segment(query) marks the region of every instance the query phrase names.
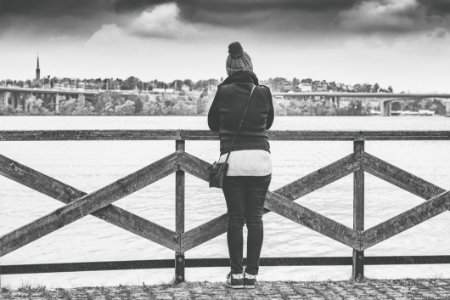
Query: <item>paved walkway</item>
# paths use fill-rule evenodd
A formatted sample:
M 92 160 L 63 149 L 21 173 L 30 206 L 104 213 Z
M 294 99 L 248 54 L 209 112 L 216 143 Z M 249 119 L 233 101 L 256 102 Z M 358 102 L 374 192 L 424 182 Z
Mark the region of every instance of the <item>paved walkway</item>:
M 145 286 L 91 287 L 47 290 L 42 287 L 33 289 L 29 288 L 23 288 L 13 291 L 3 288 L 1 293 L 2 299 L 82 299 L 86 300 L 97 299 L 168 299 L 281 299 L 397 299 L 450 299 L 450 279 L 422 279 L 418 280 L 408 279 L 400 280 L 366 280 L 362 282 L 340 281 L 294 282 L 259 282 L 257 288 L 250 290 L 235 290 L 225 287 L 223 283 L 202 282 L 184 283 L 176 285 L 169 284 L 163 285 Z

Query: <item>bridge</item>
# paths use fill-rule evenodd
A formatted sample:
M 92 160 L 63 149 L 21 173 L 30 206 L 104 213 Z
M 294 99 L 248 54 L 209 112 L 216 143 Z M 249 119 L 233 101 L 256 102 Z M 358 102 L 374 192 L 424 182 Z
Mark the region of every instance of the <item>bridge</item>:
M 95 90 L 75 89 L 68 89 L 64 90 L 58 89 L 36 88 L 24 88 L 13 86 L 12 87 L 0 86 L 0 93 L 23 93 L 25 94 L 29 93 L 36 94 L 47 94 L 54 95 L 58 94 L 65 95 L 77 95 L 81 94 L 88 95 L 95 95 L 102 91 Z
M 59 106 L 60 96 L 66 96 L 87 97 L 92 97 L 100 93 L 102 91 L 98 91 L 77 89 L 76 90 L 72 89 L 63 90 L 57 89 L 35 88 L 23 88 L 14 86 L 10 87 L 0 86 L 0 109 L 4 109 L 9 106 L 15 109 L 21 104 L 25 111 L 28 111 L 27 103 L 27 99 L 33 96 L 41 99 L 50 105 L 47 105 L 57 112 L 59 111 Z
M 9 106 L 15 109 L 20 105 L 27 113 L 29 110 L 27 99 L 34 97 L 41 99 L 45 104 L 52 111 L 59 113 L 59 104 L 61 100 L 65 100 L 67 96 L 78 97 L 79 101 L 82 97 L 83 100 L 91 100 L 94 96 L 107 91 L 106 90 L 64 89 L 33 88 L 25 88 L 14 86 L 0 86 L 0 110 L 7 108 Z M 133 94 L 138 96 L 139 92 L 132 90 L 110 90 L 125 95 Z
M 431 98 L 438 99 L 444 103 L 446 107 L 446 115 L 450 117 L 450 94 L 432 93 L 363 93 L 307 92 L 301 92 L 299 93 L 274 93 L 274 97 L 311 99 L 318 100 L 328 100 L 331 107 L 339 108 L 341 101 L 351 99 L 361 99 L 369 101 L 375 101 L 379 103 L 381 115 L 386 116 L 390 116 L 392 111 L 391 106 L 393 102 L 410 100 Z M 71 96 L 91 98 L 96 95 L 106 91 L 104 90 L 69 89 L 65 90 L 57 89 L 33 88 L 10 87 L 0 86 L 0 109 L 10 106 L 15 108 L 20 104 L 26 111 L 26 99 L 32 96 L 38 97 L 48 104 L 54 111 L 59 112 L 59 106 L 60 96 Z M 115 92 L 123 94 L 137 94 L 136 91 L 120 90 Z
M 436 93 L 363 93 L 352 93 L 318 92 L 302 92 L 298 93 L 276 93 L 272 94 L 275 96 L 310 99 L 318 99 L 330 101 L 330 106 L 340 108 L 340 102 L 344 99 L 360 99 L 379 102 L 380 108 L 380 113 L 384 116 L 390 116 L 392 111 L 391 106 L 393 102 L 429 98 L 438 99 L 444 103 L 446 107 L 447 116 L 450 116 L 450 94 Z

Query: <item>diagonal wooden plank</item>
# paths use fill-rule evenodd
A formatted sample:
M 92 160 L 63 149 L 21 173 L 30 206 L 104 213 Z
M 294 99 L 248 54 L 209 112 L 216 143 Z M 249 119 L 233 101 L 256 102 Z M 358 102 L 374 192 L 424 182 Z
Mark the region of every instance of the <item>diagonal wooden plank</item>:
M 227 214 L 223 214 L 182 234 L 182 239 L 184 240 L 183 251 L 187 251 L 222 234 L 226 232 Z M 179 159 L 180 169 L 202 180 L 208 181 L 208 169 L 209 163 L 197 157 L 185 152 L 179 153 Z
M 122 228 L 130 232 L 154 242 L 172 250 L 178 251 L 180 247 L 176 233 L 169 229 L 151 221 L 131 213 L 116 206 L 109 205 L 91 214 L 97 217 L 112 224 Z
M 414 194 L 427 200 L 445 192 L 444 189 L 420 178 L 391 164 L 365 152 L 363 152 L 361 158 L 361 165 L 364 171 L 365 171 L 405 190 Z
M 445 211 L 450 208 L 450 191 L 447 191 L 435 197 L 401 214 L 362 232 L 361 238 L 362 250 L 366 249 L 421 223 Z
M 53 178 L 39 172 L 2 155 L 0 155 L 0 174 L 10 179 L 62 202 L 67 204 L 74 200 L 86 195 L 86 193 Z M 175 232 L 133 214 L 111 204 L 91 214 L 97 217 L 121 228 L 171 249 L 175 250 L 180 247 L 175 236 Z
M 29 167 L 0 154 L 0 175 L 4 176 L 12 180 L 55 199 L 67 204 L 75 199 L 80 198 L 87 194 L 83 192 L 35 170 Z
M 226 232 L 227 230 L 227 214 L 223 214 L 223 215 L 211 220 L 188 231 L 181 235 L 185 240 L 183 250 L 187 251 L 195 247 L 216 237 Z
M 266 198 L 266 202 L 265 206 L 272 211 L 282 216 L 307 227 L 315 231 L 342 243 L 354 249 L 360 250 L 359 232 L 311 210 L 296 203 L 278 194 L 268 191 Z
M 179 154 L 180 169 L 190 174 L 206 181 L 208 181 L 208 166 L 211 164 L 197 157 L 185 152 L 183 152 Z
M 104 207 L 119 199 L 124 197 L 166 176 L 175 171 L 178 158 L 178 153 L 173 153 L 107 186 L 73 201 L 61 208 L 11 232 L 0 237 L 0 257 L 31 242 L 56 230 Z
M 331 183 L 352 173 L 360 168 L 359 162 L 355 153 L 353 153 L 317 170 L 274 191 L 276 193 L 291 200 L 295 200 L 303 196 Z

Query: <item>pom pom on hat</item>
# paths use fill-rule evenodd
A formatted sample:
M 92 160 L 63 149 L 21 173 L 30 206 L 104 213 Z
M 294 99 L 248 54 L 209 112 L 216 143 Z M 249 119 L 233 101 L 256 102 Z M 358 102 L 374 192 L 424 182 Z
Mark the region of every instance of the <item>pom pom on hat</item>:
M 253 71 L 253 67 L 252 62 L 250 57 L 243 49 L 242 45 L 238 42 L 234 42 L 228 45 L 228 51 L 229 54 L 226 61 L 226 69 L 229 76 L 236 72 L 241 71 Z
M 232 42 L 228 47 L 228 51 L 229 55 L 233 58 L 237 58 L 243 56 L 244 52 L 242 47 L 240 43 L 238 42 Z

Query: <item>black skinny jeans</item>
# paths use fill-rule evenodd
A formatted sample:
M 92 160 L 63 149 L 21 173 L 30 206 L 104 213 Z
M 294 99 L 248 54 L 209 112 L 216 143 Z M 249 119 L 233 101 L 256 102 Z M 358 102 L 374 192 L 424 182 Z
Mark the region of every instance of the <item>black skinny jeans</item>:
M 226 176 L 223 185 L 223 191 L 227 205 L 228 214 L 227 225 L 227 238 L 231 270 L 233 274 L 243 272 L 243 225 L 246 224 L 248 232 L 247 241 L 247 260 L 246 273 L 254 275 L 258 274 L 260 256 L 263 239 L 263 224 L 262 217 L 264 210 L 264 204 L 265 198 L 271 179 L 271 174 L 264 176 Z

